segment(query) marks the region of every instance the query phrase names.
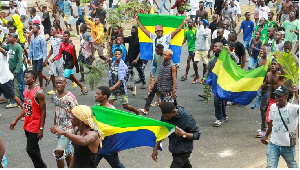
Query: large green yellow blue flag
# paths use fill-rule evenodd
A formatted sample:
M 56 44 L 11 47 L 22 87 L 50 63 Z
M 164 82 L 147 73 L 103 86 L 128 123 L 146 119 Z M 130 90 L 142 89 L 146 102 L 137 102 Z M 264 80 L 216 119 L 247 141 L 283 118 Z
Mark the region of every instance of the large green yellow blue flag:
M 177 29 L 185 18 L 185 16 L 176 16 L 164 15 L 142 14 L 138 14 L 139 20 L 145 27 L 148 31 L 154 34 L 155 34 L 155 26 L 160 25 L 164 26 L 163 27 L 163 35 L 169 34 Z M 140 58 L 144 60 L 153 60 L 153 43 L 151 39 L 138 27 L 138 33 L 140 45 Z M 184 29 L 183 29 L 173 37 L 170 43 L 169 50 L 170 48 L 173 52 L 172 61 L 175 63 L 180 63 L 181 50 L 184 37 Z
M 145 117 L 106 107 L 97 105 L 92 107 L 93 113 L 93 119 L 96 123 L 98 128 L 104 133 L 104 139 L 102 142 L 102 148 L 99 152 L 99 154 L 109 154 L 128 149 L 143 146 L 147 146 L 154 147 L 156 142 L 162 140 L 170 135 L 175 130 L 175 126 L 167 123 Z
M 264 66 L 259 67 L 253 70 L 246 71 L 241 68 L 231 59 L 230 55 L 227 50 L 223 46 L 223 48 L 212 71 L 206 80 L 206 84 L 211 85 L 213 93 L 218 97 L 222 99 L 230 101 L 243 105 L 248 105 L 256 97 L 258 89 L 262 84 L 268 69 L 268 63 Z

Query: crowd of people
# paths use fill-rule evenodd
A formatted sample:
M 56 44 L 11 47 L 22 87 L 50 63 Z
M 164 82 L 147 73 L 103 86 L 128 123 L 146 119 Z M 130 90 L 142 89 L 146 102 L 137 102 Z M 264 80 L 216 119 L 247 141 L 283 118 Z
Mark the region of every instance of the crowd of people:
M 50 128 L 51 132 L 57 135 L 57 145 L 54 152 L 58 167 L 65 167 L 65 159 L 68 167 L 97 167 L 101 159 L 105 158 L 112 167 L 125 167 L 120 161 L 117 152 L 107 155 L 97 154 L 101 147 L 102 134 L 96 128 L 92 118 L 93 113 L 89 106 L 79 105 L 75 95 L 66 90 L 67 79 L 71 80 L 73 88 L 80 87 L 80 95 L 85 95 L 89 93 L 87 88 L 84 84 L 84 65 L 92 66 L 97 56 L 109 66 L 109 81 L 106 86 L 99 87 L 95 94 L 95 100 L 99 105 L 115 109 L 113 103 L 116 99 L 123 108 L 138 115 L 147 115 L 151 106 L 160 106 L 162 114 L 161 121 L 176 125 L 175 133 L 169 136 L 169 149 L 172 154 L 173 160 L 171 167 L 177 168 L 184 167 L 193 167 L 188 160 L 193 149 L 193 140 L 199 140 L 201 132 L 194 118 L 177 104 L 177 73 L 180 63 L 173 63 L 171 58 L 174 52 L 169 48 L 171 40 L 184 28 L 184 38 L 182 44 L 187 42 L 188 52 L 186 69 L 185 74 L 180 77 L 181 81 L 188 81 L 191 60 L 194 71 L 192 83 L 198 82 L 204 86 L 204 91 L 198 95 L 209 102 L 211 94 L 210 86 L 206 84 L 206 79 L 212 71 L 223 48 L 227 50 L 232 60 L 243 69 L 252 70 L 266 64 L 269 57 L 273 58 L 263 84 L 258 91 L 257 98 L 250 108 L 260 108 L 261 116 L 261 128 L 256 136 L 261 139 L 263 143 L 268 144 L 267 153 L 267 167 L 277 167 L 279 155 L 282 155 L 289 167 L 298 167 L 295 158 L 295 147 L 290 141 L 290 134 L 295 131 L 298 124 L 298 106 L 287 102 L 294 95 L 298 98 L 298 88 L 289 81 L 285 81 L 285 70 L 278 62 L 278 53 L 289 53 L 298 68 L 299 36 L 299 4 L 288 0 L 277 0 L 276 18 L 268 6 L 272 2 L 265 0 L 251 0 L 255 5 L 253 20 L 251 20 L 252 11 L 241 11 L 239 0 L 214 0 L 214 8 L 211 0 L 189 0 L 191 11 L 187 12 L 182 9 L 183 0 L 176 0 L 170 10 L 166 6 L 164 0 L 159 8 L 155 0 L 150 0 L 148 4 L 153 11 L 153 2 L 162 14 L 162 6 L 168 11 L 177 7 L 177 15 L 189 15 L 174 31 L 164 35 L 163 25 L 155 25 L 155 33 L 151 32 L 141 23 L 138 16 L 134 16 L 139 27 L 151 40 L 153 44 L 153 57 L 145 106 L 141 109 L 136 106 L 129 105 L 128 94 L 129 90 L 136 96 L 136 85 L 130 85 L 126 82 L 133 78 L 134 72 L 133 67 L 137 70 L 139 78 L 134 80 L 134 84 L 142 83 L 141 89 L 146 89 L 145 68 L 148 61 L 141 59 L 138 32 L 137 26 L 132 26 L 131 35 L 124 37 L 122 26 L 109 26 L 106 19 L 109 14 L 103 0 L 94 0 L 89 2 L 89 13 L 80 5 L 81 1 L 76 1 L 78 16 L 74 15 L 71 0 L 65 0 L 57 3 L 58 13 L 50 13 L 47 6 L 40 6 L 36 1 L 36 6 L 29 9 L 26 0 L 10 1 L 9 13 L 1 13 L 0 42 L 0 64 L 2 71 L 0 75 L 0 94 L 4 96 L 0 102 L 8 102 L 6 108 L 20 107 L 22 111 L 9 126 L 12 131 L 19 120 L 24 120 L 24 129 L 27 141 L 26 150 L 35 167 L 47 167 L 41 156 L 39 142 L 43 137 L 46 114 L 46 103 L 44 90 L 52 81 L 52 89 L 47 94 L 52 95 L 51 106 L 55 112 L 54 126 Z M 212 125 L 218 127 L 229 120 L 225 106 L 236 104 L 214 96 L 214 104 L 216 121 Z M 80 44 L 79 53 L 76 53 L 76 48 L 70 39 L 72 28 L 71 18 L 77 18 L 75 39 L 80 37 Z M 0 134 L 0 166 L 6 167 L 5 148 Z M 161 141 L 157 141 L 152 156 L 153 160 L 157 161 L 157 150 Z M 118 1 L 109 1 L 109 8 L 116 8 Z M 202 74 L 198 70 L 198 64 L 201 60 L 203 64 Z M 243 31 L 243 42 L 238 41 L 237 37 Z M 61 14 L 66 28 L 59 24 Z M 74 66 L 80 75 L 80 80 L 75 76 Z M 105 32 L 109 32 L 108 41 L 104 41 Z M 45 67 L 49 67 L 48 75 L 44 72 Z M 37 13 L 37 9 L 43 13 L 41 18 Z M 107 55 L 103 52 L 104 47 L 108 49 Z M 245 18 L 238 27 L 243 14 Z M 156 95 L 158 100 L 151 103 Z M 283 148 L 294 152 L 282 151 Z M 205 10 L 210 7 L 210 14 Z M 47 51 L 47 43 L 51 45 Z M 6 20 L 11 15 L 11 20 Z M 32 64 L 32 70 L 28 69 Z M 24 26 L 27 21 L 28 27 Z M 129 46 L 127 50 L 125 43 Z

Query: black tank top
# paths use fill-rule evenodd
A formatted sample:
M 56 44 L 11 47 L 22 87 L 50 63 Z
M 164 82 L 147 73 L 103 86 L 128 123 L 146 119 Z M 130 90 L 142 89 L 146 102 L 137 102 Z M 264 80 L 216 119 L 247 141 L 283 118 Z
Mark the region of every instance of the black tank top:
M 95 163 L 97 153 L 95 154 L 91 152 L 87 145 L 83 146 L 78 145 L 73 142 L 72 143 L 72 144 L 74 148 L 74 168 L 95 168 L 97 167 Z M 77 134 L 79 130 L 77 130 L 75 134 L 77 135 Z M 98 151 L 100 148 L 100 146 L 98 146 Z M 90 131 L 94 131 L 92 128 Z M 86 132 L 86 134 L 84 136 L 88 134 Z

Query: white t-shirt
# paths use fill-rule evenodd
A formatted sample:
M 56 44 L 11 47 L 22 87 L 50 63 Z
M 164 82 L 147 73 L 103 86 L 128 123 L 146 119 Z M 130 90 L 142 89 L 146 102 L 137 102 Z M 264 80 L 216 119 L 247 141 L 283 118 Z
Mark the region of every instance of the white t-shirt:
M 191 8 L 190 15 L 196 15 L 196 11 L 199 10 L 199 0 L 190 0 L 190 4 Z
M 171 33 L 165 35 L 158 39 L 157 40 L 156 39 L 157 37 L 157 35 L 152 33 L 150 33 L 150 39 L 152 40 L 153 44 L 153 57 L 155 53 L 155 45 L 160 44 L 162 44 L 164 47 L 164 51 L 168 49 L 169 49 L 169 47 L 171 40 Z M 155 44 L 155 39 L 156 40 L 156 42 Z
M 24 0 L 23 1 L 19 2 L 21 1 L 17 1 L 17 7 L 18 11 L 20 14 L 21 15 L 26 15 L 26 9 L 24 8 L 27 8 L 27 2 Z
M 262 17 L 265 18 L 267 21 L 268 19 L 268 13 L 270 12 L 270 8 L 267 6 L 264 7 L 260 6 L 259 9 L 259 21 Z
M 234 7 L 231 7 L 231 4 L 228 9 L 232 12 L 232 17 L 235 22 L 235 18 L 238 13 L 238 9 L 234 4 Z
M 39 20 L 41 25 L 41 20 L 40 16 L 36 14 L 36 16 L 32 18 L 32 22 L 36 20 Z
M 283 119 L 289 130 L 289 132 L 286 129 L 283 123 L 279 114 L 277 105 L 275 103 L 271 105 L 269 119 L 273 120 L 272 127 L 272 132 L 270 140 L 273 144 L 280 146 L 290 146 L 290 142 L 289 133 L 290 132 L 294 132 L 297 127 L 298 123 L 298 116 L 297 111 L 299 107 L 300 106 L 288 103 L 285 107 L 279 109 L 283 118 Z
M 228 40 L 228 36 L 230 32 L 231 31 L 225 30 L 224 31 L 223 37 L 227 40 Z M 212 36 L 212 40 L 213 39 L 217 38 L 217 29 L 213 32 Z
M 6 83 L 10 80 L 13 80 L 14 78 L 14 76 L 9 69 L 8 58 L 9 57 L 5 56 L 1 53 L 0 54 L 0 66 L 1 70 L 0 79 L 0 84 L 2 84 Z
M 9 8 L 10 14 L 12 15 L 16 13 L 16 11 L 15 13 L 16 8 L 13 9 Z

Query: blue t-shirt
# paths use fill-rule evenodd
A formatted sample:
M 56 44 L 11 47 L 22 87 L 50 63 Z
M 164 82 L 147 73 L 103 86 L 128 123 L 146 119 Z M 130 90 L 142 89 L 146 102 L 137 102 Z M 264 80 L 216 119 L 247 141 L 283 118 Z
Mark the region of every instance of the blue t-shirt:
M 8 167 L 7 166 L 7 161 L 5 155 L 3 155 L 2 163 L 4 168 Z M 1 135 L 1 130 L 0 132 L 0 137 Z
M 250 41 L 252 37 L 252 31 L 254 31 L 254 22 L 251 20 L 247 22 L 246 20 L 243 20 L 241 24 L 240 29 L 243 29 L 243 40 L 246 41 Z
M 64 3 L 64 14 L 67 15 L 71 15 L 71 9 L 72 5 L 71 1 L 67 0 L 65 0 Z
M 80 6 L 78 6 L 78 10 L 79 18 L 82 19 L 84 18 L 82 11 L 82 7 Z

